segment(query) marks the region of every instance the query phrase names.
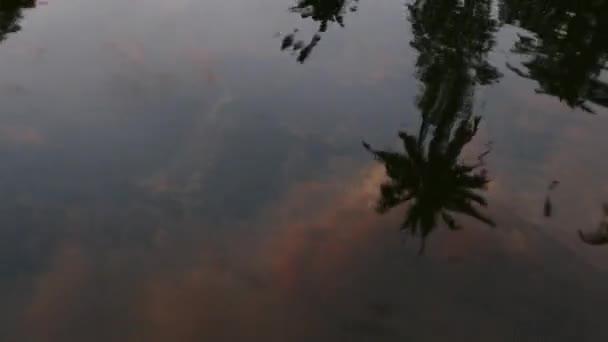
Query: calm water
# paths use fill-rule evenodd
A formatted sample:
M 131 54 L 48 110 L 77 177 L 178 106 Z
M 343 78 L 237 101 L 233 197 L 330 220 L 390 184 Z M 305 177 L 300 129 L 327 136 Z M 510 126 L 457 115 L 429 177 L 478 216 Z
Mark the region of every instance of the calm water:
M 0 0 L 0 341 L 464 341 L 608 341 L 608 207 L 608 78 L 608 1 L 457 0 L 103 0 Z

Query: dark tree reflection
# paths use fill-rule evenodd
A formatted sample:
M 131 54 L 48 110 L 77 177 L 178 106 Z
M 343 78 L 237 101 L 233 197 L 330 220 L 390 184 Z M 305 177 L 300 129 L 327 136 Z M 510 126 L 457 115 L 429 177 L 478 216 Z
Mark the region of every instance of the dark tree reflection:
M 596 230 L 588 232 L 578 231 L 580 239 L 585 243 L 591 245 L 604 245 L 608 244 L 608 203 L 603 203 L 603 215 L 601 220 Z
M 298 13 L 304 18 L 310 18 L 319 23 L 319 31 L 324 32 L 327 30 L 329 23 L 334 22 L 343 27 L 344 25 L 344 13 L 348 11 L 356 11 L 356 2 L 359 0 L 299 0 L 295 6 L 291 8 L 291 11 Z
M 425 134 L 429 124 L 437 124 L 444 117 L 470 117 L 472 112 L 474 89 L 475 85 L 486 85 L 498 80 L 501 75 L 496 68 L 487 62 L 487 54 L 494 45 L 494 34 L 497 29 L 497 23 L 490 18 L 491 0 L 467 1 L 447 1 L 421 0 L 409 6 L 410 16 L 414 38 L 411 44 L 420 53 L 417 62 L 417 76 L 425 87 L 417 102 L 426 126 L 422 127 L 421 133 Z M 441 128 L 450 130 L 449 125 Z
M 342 27 L 344 26 L 344 17 L 347 12 L 353 12 L 357 10 L 357 4 L 358 0 L 299 0 L 296 5 L 290 8 L 290 11 L 297 13 L 303 18 L 309 18 L 318 23 L 319 26 L 316 32 L 310 40 L 306 42 L 297 38 L 298 30 L 295 30 L 291 33 L 283 37 L 281 48 L 284 51 L 289 50 L 295 53 L 299 63 L 304 63 L 308 58 L 321 39 L 322 33 L 326 32 L 330 24 L 334 23 Z
M 381 197 L 376 207 L 380 213 L 407 203 L 406 216 L 401 229 L 421 238 L 420 254 L 424 251 L 426 239 L 442 221 L 451 231 L 462 228 L 455 215 L 469 216 L 493 226 L 494 222 L 479 210 L 488 204 L 481 194 L 489 181 L 486 170 L 483 165 L 483 158 L 489 151 L 483 152 L 475 163 L 467 163 L 461 160 L 461 152 L 477 133 L 481 117 L 473 115 L 475 87 L 493 83 L 502 76 L 487 60 L 487 55 L 494 45 L 494 34 L 497 29 L 497 22 L 490 17 L 492 0 L 463 1 L 420 0 L 409 6 L 410 19 L 414 38 L 411 44 L 420 53 L 417 62 L 417 76 L 422 84 L 422 90 L 416 101 L 421 114 L 421 123 L 418 135 L 403 132 L 399 133 L 404 149 L 403 153 L 377 150 L 364 142 L 365 147 L 384 165 L 389 180 L 381 186 Z
M 9 34 L 17 32 L 21 29 L 19 22 L 22 17 L 22 9 L 27 8 L 33 8 L 36 4 L 36 0 L 2 0 L 0 3 L 0 42 L 6 39 Z
M 410 203 L 401 229 L 421 238 L 420 254 L 424 251 L 426 238 L 435 228 L 441 219 L 451 230 L 457 230 L 461 228 L 453 214 L 462 214 L 470 216 L 490 225 L 494 225 L 492 220 L 479 211 L 478 206 L 486 206 L 487 202 L 478 192 L 484 189 L 489 181 L 486 170 L 482 167 L 483 163 L 468 164 L 460 161 L 460 155 L 465 145 L 471 141 L 478 129 L 480 118 L 476 117 L 470 120 L 460 120 L 451 138 L 442 134 L 436 134 L 428 141 L 402 131 L 399 136 L 403 143 L 404 153 L 374 150 L 369 145 L 364 144 L 385 167 L 389 180 L 381 185 L 381 197 L 377 206 L 378 211 L 382 213 L 406 203 Z M 454 126 L 452 120 L 446 120 L 438 125 L 435 132 L 445 132 L 444 125 Z
M 583 1 L 554 0 L 540 1 L 502 0 L 500 8 L 500 18 L 505 23 L 517 25 L 535 34 L 535 36 L 520 36 L 511 51 L 526 57 L 520 68 L 508 63 L 507 67 L 520 76 L 536 80 L 539 85 L 537 93 L 555 96 L 569 105 L 591 112 L 588 102 L 603 106 L 608 106 L 608 85 L 598 79 L 601 71 L 606 68 L 608 45 L 608 0 Z

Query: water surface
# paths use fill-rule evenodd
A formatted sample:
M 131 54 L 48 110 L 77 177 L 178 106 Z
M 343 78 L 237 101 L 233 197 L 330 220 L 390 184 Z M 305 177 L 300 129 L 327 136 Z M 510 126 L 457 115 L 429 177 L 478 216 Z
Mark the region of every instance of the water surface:
M 607 341 L 605 325 L 608 311 L 608 247 L 602 226 L 607 218 L 608 122 L 608 1 L 431 0 L 199 0 L 48 0 L 4 0 L 0 6 L 0 291 L 0 341 L 446 341 Z

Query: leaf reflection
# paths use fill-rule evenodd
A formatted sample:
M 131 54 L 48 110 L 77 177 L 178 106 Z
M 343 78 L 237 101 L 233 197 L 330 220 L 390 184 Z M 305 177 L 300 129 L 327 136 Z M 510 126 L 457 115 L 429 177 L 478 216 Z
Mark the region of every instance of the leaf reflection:
M 22 10 L 25 8 L 32 8 L 36 6 L 36 0 L 2 0 L 0 3 L 0 42 L 6 39 L 9 34 L 17 32 L 21 30 L 21 27 L 19 23 L 22 18 Z

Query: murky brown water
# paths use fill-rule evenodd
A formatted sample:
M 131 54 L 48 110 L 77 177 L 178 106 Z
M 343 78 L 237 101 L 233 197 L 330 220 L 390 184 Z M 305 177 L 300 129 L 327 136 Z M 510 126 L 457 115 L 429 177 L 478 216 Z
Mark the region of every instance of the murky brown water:
M 0 15 L 0 341 L 579 341 L 608 341 L 608 251 L 606 219 L 608 154 L 608 1 L 595 1 L 283 0 L 47 0 L 1 0 Z

